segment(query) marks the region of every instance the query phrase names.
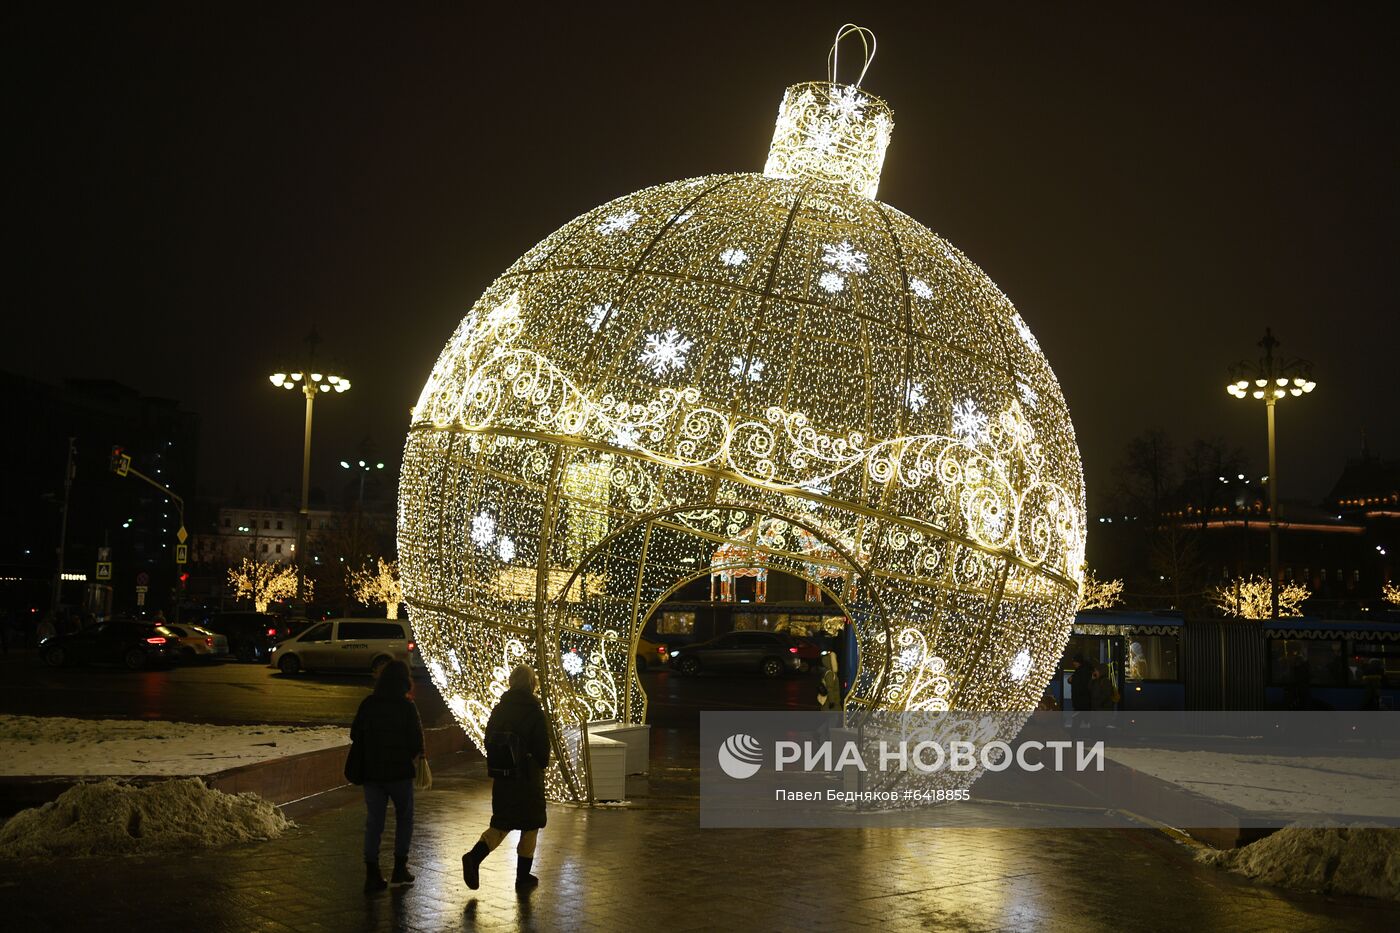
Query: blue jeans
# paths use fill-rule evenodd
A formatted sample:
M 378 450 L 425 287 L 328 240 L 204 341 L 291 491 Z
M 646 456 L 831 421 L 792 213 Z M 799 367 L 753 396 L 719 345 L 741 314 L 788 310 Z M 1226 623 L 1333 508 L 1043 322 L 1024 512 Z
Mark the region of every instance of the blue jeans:
M 364 782 L 363 789 L 367 811 L 364 842 L 364 860 L 369 863 L 378 863 L 381 838 L 384 831 L 388 801 L 393 800 L 395 812 L 395 829 L 394 854 L 396 859 L 406 858 L 409 852 L 413 828 L 414 790 L 412 777 L 388 782 Z

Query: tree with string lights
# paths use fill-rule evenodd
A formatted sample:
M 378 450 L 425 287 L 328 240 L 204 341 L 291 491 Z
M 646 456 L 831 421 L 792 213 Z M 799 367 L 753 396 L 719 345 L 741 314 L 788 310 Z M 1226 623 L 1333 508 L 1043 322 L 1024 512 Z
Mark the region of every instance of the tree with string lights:
M 1099 581 L 1092 570 L 1087 572 L 1083 582 L 1078 611 L 1113 608 L 1123 603 L 1122 594 L 1124 584 L 1121 579 Z
M 385 561 L 381 556 L 377 561 L 377 567 L 367 567 L 363 569 L 350 569 L 347 573 L 348 584 L 358 601 L 366 605 L 384 604 L 386 608 L 386 618 L 397 620 L 399 605 L 403 600 L 403 588 L 400 580 L 397 561 Z
M 1253 620 L 1266 620 L 1273 617 L 1272 601 L 1273 588 L 1264 576 L 1241 577 L 1209 591 L 1208 599 L 1224 616 Z M 1311 596 L 1310 590 L 1304 585 L 1290 582 L 1279 584 L 1277 591 L 1279 617 L 1294 617 L 1302 615 L 1301 604 Z
M 244 558 L 240 566 L 228 570 L 228 581 L 237 598 L 247 598 L 252 600 L 256 611 L 260 613 L 265 612 L 272 601 L 294 597 L 297 593 L 298 574 L 295 567 Z M 305 599 L 312 598 L 313 582 L 308 578 L 305 582 Z

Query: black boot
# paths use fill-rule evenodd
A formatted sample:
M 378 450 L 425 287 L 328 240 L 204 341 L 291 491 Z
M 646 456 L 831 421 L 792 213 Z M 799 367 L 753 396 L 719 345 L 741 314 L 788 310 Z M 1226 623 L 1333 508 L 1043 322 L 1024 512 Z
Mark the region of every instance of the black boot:
M 407 856 L 395 857 L 394 867 L 390 882 L 391 884 L 400 885 L 412 885 L 415 880 L 415 876 L 409 873 L 407 869 Z
M 490 849 L 485 842 L 479 841 L 470 852 L 464 854 L 462 858 L 463 873 L 464 881 L 470 889 L 475 890 L 480 887 L 479 870 L 480 864 L 489 853 Z
M 539 878 L 529 873 L 533 861 L 532 857 L 519 856 L 517 860 L 517 873 L 515 887 L 518 892 L 527 892 L 534 889 L 539 883 Z
M 366 870 L 366 876 L 364 886 L 364 892 L 368 894 L 385 890 L 389 884 L 383 879 L 378 862 L 365 862 Z

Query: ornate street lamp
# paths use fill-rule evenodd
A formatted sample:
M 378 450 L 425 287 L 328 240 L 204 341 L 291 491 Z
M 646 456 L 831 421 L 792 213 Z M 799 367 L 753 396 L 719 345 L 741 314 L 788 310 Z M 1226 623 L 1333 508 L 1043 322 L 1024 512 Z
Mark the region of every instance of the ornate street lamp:
M 1271 618 L 1278 619 L 1279 554 L 1277 494 L 1278 487 L 1276 459 L 1275 406 L 1277 401 L 1288 396 L 1299 397 L 1312 391 L 1316 385 L 1311 376 L 1311 363 L 1302 359 L 1275 358 L 1274 349 L 1280 345 L 1268 328 L 1258 344 L 1265 353 L 1257 362 L 1241 361 L 1231 368 L 1232 381 L 1226 391 L 1236 398 L 1262 400 L 1266 404 L 1268 443 L 1269 538 L 1271 593 Z
M 357 501 L 357 506 L 362 509 L 365 477 L 375 470 L 383 470 L 386 465 L 382 462 L 369 463 L 364 460 L 358 460 L 355 464 L 342 459 L 340 466 L 347 470 L 359 470 L 359 489 Z
M 319 338 L 314 328 L 308 338 L 307 366 L 292 372 L 275 372 L 268 377 L 271 384 L 289 391 L 299 387 L 306 398 L 301 502 L 294 561 L 299 571 L 298 578 L 299 595 L 303 591 L 304 571 L 303 557 L 309 523 L 309 485 L 312 426 L 314 401 L 322 393 L 342 393 L 352 388 L 349 380 L 315 365 L 315 349 Z

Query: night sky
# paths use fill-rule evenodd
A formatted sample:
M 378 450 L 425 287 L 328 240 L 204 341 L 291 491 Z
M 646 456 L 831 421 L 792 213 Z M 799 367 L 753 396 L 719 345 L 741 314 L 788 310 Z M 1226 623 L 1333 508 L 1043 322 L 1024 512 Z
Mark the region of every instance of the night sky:
M 708 173 L 761 170 L 784 86 L 825 76 L 825 54 L 836 27 L 848 19 L 875 29 L 881 44 L 864 86 L 892 104 L 896 125 L 879 195 L 952 241 L 990 273 L 1032 326 L 1063 384 L 1083 447 L 1092 506 L 1101 504 L 1127 436 L 1158 425 L 1183 442 L 1216 434 L 1245 449 L 1263 473 L 1264 412 L 1225 394 L 1227 370 L 1272 325 L 1286 353 L 1312 359 L 1318 391 L 1280 405 L 1280 471 L 1284 498 L 1319 499 L 1367 434 L 1374 453 L 1397 456 L 1396 287 L 1400 43 L 1383 5 L 1165 4 L 978 3 L 925 4 L 603 4 L 423 4 L 416 6 L 142 4 L 95 14 L 81 7 L 4 14 L 10 250 L 1 368 L 54 380 L 70 375 L 118 379 L 148 394 L 174 397 L 203 417 L 203 492 L 295 487 L 300 480 L 301 399 L 270 387 L 265 374 L 288 365 L 313 323 L 354 389 L 317 405 L 315 476 L 326 486 L 367 435 L 394 461 L 420 388 L 450 332 L 488 283 L 531 245 L 584 210 L 647 185 Z

